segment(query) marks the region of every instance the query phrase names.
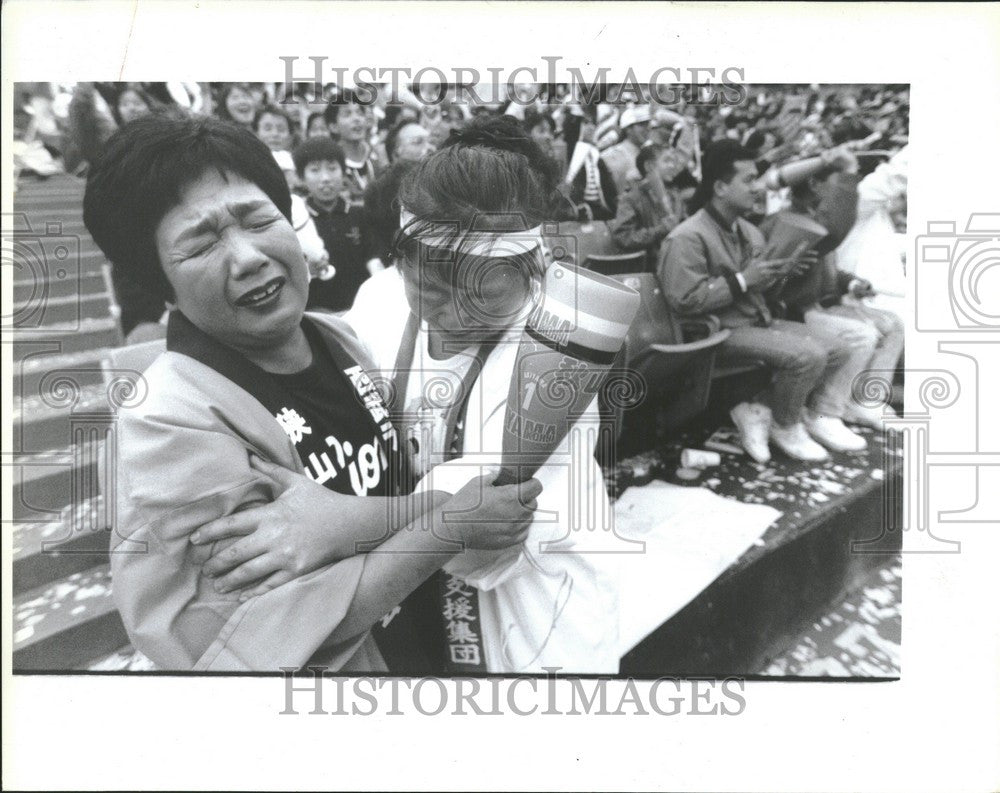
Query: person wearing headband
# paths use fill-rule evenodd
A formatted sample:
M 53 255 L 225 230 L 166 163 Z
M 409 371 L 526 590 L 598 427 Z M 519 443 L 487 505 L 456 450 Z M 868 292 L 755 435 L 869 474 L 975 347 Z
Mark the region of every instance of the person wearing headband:
M 401 220 L 395 267 L 367 280 L 347 318 L 367 342 L 392 395 L 391 402 L 415 478 L 449 492 L 485 468 L 495 471 L 501 460 L 507 402 L 524 327 L 547 265 L 540 227 L 556 206 L 558 171 L 514 118 L 473 119 L 404 179 L 400 192 Z M 443 569 L 439 613 L 444 621 L 450 671 L 539 672 L 554 665 L 568 672 L 616 673 L 619 664 L 617 586 L 608 554 L 588 553 L 607 538 L 606 526 L 578 527 L 584 514 L 606 519 L 609 509 L 602 475 L 593 456 L 599 420 L 595 399 L 578 419 L 577 430 L 535 474 L 544 487 L 537 500 L 540 520 L 533 522 L 525 543 L 505 551 L 468 555 Z M 478 628 L 474 641 L 460 642 L 467 629 L 456 623 L 447 597 L 448 587 L 461 589 Z M 560 552 L 548 552 L 554 542 Z
M 110 555 L 114 597 L 132 644 L 163 670 L 270 671 L 316 663 L 331 669 L 371 672 L 429 673 L 437 668 L 421 658 L 422 635 L 400 604 L 446 561 L 463 553 L 518 545 L 525 535 L 538 483 L 501 487 L 478 479 L 445 503 L 437 493 L 411 498 L 401 491 L 406 460 L 362 346 L 345 322 L 326 312 L 305 312 L 309 270 L 292 226 L 289 187 L 268 148 L 248 129 L 210 118 L 178 114 L 138 118 L 115 134 L 90 173 L 84 199 L 84 224 L 115 267 L 127 271 L 159 300 L 172 304 L 165 349 L 127 394 L 116 416 L 116 453 L 101 489 L 116 505 Z

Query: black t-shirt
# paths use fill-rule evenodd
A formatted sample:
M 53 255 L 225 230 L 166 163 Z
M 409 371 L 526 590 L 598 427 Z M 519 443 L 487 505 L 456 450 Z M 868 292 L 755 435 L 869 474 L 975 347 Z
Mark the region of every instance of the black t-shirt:
M 313 362 L 307 369 L 294 374 L 271 374 L 283 398 L 275 417 L 293 443 L 310 478 L 330 489 L 347 495 L 366 496 L 392 495 L 397 483 L 391 479 L 398 474 L 395 446 L 396 437 L 385 410 L 370 378 L 358 364 L 341 371 L 314 326 L 309 321 L 302 323 L 313 354 Z

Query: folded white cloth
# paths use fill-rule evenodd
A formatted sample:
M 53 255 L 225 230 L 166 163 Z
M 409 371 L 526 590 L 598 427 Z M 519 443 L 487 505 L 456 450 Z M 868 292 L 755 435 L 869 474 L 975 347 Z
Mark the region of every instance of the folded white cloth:
M 615 531 L 622 537 L 640 539 L 647 543 L 644 555 L 620 555 L 619 622 L 620 654 L 626 653 L 691 601 L 744 553 L 782 513 L 770 506 L 746 504 L 719 496 L 707 489 L 679 486 L 656 481 L 642 487 L 630 487 L 614 505 Z

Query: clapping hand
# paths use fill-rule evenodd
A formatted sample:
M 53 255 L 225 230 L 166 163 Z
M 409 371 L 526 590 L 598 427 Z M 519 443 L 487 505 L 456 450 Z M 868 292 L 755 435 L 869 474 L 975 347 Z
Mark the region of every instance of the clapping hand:
M 745 281 L 748 289 L 755 289 L 762 290 L 767 288 L 783 275 L 789 263 L 790 259 L 758 259 L 751 262 L 742 272 Z
M 803 275 L 809 271 L 819 261 L 819 256 L 815 249 L 807 249 L 807 243 L 801 243 L 796 252 L 790 260 L 790 264 L 787 273 L 788 276 L 795 277 Z

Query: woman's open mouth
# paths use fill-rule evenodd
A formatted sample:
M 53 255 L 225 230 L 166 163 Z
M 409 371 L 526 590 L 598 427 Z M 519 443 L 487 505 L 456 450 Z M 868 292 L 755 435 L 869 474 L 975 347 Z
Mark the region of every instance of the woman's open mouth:
M 251 307 L 255 308 L 270 305 L 277 300 L 285 283 L 285 278 L 281 277 L 277 277 L 270 280 L 261 286 L 246 292 L 235 301 L 236 305 L 242 307 Z

